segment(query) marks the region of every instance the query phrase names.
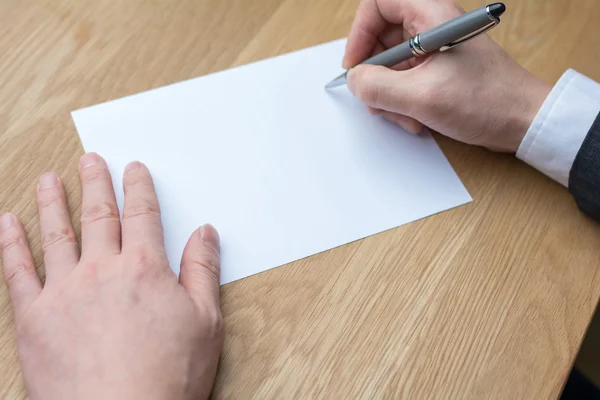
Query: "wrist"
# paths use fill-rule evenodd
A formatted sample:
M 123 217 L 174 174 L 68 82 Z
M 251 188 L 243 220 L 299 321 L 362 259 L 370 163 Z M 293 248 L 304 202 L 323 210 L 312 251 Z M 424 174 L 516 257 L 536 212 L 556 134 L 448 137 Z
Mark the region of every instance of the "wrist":
M 512 117 L 509 117 L 509 124 L 505 151 L 512 153 L 516 153 L 524 138 L 552 89 L 552 86 L 527 72 L 527 76 L 517 88 L 520 98 L 514 102 L 512 109 Z

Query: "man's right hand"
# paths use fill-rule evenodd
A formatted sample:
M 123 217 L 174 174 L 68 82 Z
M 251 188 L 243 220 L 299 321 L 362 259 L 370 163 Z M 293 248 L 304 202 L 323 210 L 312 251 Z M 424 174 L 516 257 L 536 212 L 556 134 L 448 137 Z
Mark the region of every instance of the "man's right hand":
M 412 133 L 419 133 L 424 125 L 458 141 L 485 147 L 497 151 L 515 153 L 534 118 L 552 88 L 522 68 L 486 34 L 446 52 L 438 52 L 422 58 L 414 58 L 391 69 L 380 66 L 362 65 L 352 69 L 348 76 L 348 88 L 366 104 L 372 113 L 380 114 Z M 343 64 L 348 70 L 367 58 L 381 52 L 463 13 L 460 7 L 450 0 L 362 0 L 350 32 Z

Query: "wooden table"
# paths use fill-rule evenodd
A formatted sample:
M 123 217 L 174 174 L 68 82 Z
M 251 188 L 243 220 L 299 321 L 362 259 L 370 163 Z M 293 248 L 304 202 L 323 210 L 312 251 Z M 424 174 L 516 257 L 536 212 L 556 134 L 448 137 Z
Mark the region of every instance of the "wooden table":
M 558 397 L 600 296 L 600 226 L 581 215 L 566 190 L 510 156 L 499 155 L 437 137 L 439 143 L 474 199 L 473 203 L 223 287 L 222 296 L 227 336 L 214 393 L 214 398 L 441 398 L 475 398 L 537 399 Z M 43 271 L 34 196 L 37 177 L 51 168 L 64 178 L 74 219 L 80 216 L 80 200 L 77 161 L 83 151 L 69 114 L 71 110 L 342 37 L 349 31 L 357 0 L 0 0 L 0 211 L 11 210 L 21 216 L 32 241 L 41 275 Z M 568 66 L 600 80 L 600 4 L 595 0 L 506 0 L 509 12 L 492 36 L 530 71 L 553 83 Z M 0 399 L 26 398 L 17 360 L 13 320 L 5 285 L 0 291 Z M 460 3 L 468 10 L 484 4 L 480 0 L 465 0 Z

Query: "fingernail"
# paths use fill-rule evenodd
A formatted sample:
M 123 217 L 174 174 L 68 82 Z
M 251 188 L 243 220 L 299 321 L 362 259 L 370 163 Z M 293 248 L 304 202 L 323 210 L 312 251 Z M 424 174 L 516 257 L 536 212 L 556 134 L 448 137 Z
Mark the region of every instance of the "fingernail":
M 53 172 L 49 172 L 45 174 L 43 174 L 40 178 L 40 180 L 38 186 L 39 189 L 45 189 L 53 187 L 57 185 L 58 183 L 58 179 L 57 175 Z
M 137 161 L 135 161 L 128 164 L 125 169 L 125 173 L 130 173 L 135 171 L 141 168 L 143 164 Z
M 81 157 L 80 162 L 80 167 L 83 169 L 91 167 L 99 161 L 99 156 L 95 153 L 86 153 Z
M 0 218 L 0 231 L 2 231 L 6 230 L 12 226 L 14 222 L 14 216 L 10 213 L 4 213 Z
M 203 242 L 209 245 L 218 251 L 220 247 L 220 239 L 218 233 L 214 227 L 209 224 L 205 224 L 200 229 L 200 237 Z

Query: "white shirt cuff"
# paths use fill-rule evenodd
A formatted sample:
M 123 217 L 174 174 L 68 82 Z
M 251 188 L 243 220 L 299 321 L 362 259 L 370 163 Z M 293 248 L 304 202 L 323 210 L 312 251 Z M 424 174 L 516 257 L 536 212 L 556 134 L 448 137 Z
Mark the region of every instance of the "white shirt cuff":
M 561 184 L 568 188 L 569 175 L 572 165 L 579 150 L 593 123 L 600 111 L 600 84 L 572 70 L 567 70 L 554 87 L 538 113 L 526 134 L 515 156 Z

